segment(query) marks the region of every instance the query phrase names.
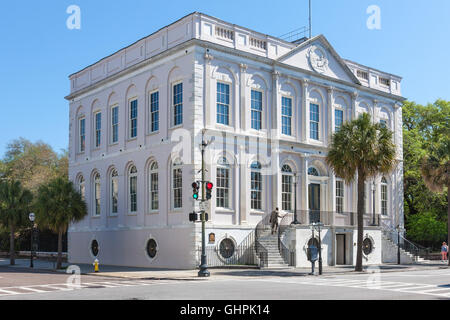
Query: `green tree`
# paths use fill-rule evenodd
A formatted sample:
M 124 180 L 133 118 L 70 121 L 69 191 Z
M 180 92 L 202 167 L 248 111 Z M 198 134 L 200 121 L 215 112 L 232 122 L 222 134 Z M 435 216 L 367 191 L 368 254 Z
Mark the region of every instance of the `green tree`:
M 80 193 L 74 187 L 73 183 L 65 178 L 59 177 L 43 185 L 39 189 L 36 204 L 37 223 L 42 226 L 45 226 L 54 232 L 58 234 L 58 249 L 57 268 L 60 269 L 62 264 L 62 236 L 67 230 L 71 222 L 80 221 L 87 213 L 87 207 Z
M 329 151 L 326 160 L 327 164 L 331 167 L 335 174 L 345 180 L 348 185 L 357 178 L 357 188 L 358 192 L 357 207 L 358 234 L 357 237 L 357 255 L 355 271 L 363 271 L 362 263 L 363 219 L 365 212 L 365 184 L 367 180 L 379 174 L 385 174 L 391 172 L 395 165 L 395 159 L 396 151 L 392 139 L 393 135 L 392 131 L 381 125 L 372 123 L 370 115 L 365 113 L 357 119 L 346 123 L 332 137 Z
M 15 232 L 28 221 L 28 214 L 30 213 L 30 209 L 33 196 L 29 190 L 23 188 L 19 181 L 3 180 L 0 183 L 0 223 L 10 231 L 10 264 L 15 266 L 15 248 L 14 244 L 15 236 Z
M 423 213 L 419 213 L 412 216 L 410 218 L 407 225 L 408 231 L 408 236 L 414 241 L 420 242 L 425 244 L 430 247 L 437 243 L 441 243 L 446 238 L 447 234 L 447 227 L 445 222 L 441 221 L 437 218 L 436 214 L 432 212 L 425 212 Z
M 23 138 L 19 138 L 10 142 L 7 146 L 5 155 L 0 166 L 0 174 L 14 180 L 20 181 L 24 187 L 36 194 L 40 185 L 56 177 L 67 177 L 68 173 L 68 161 L 67 152 L 65 151 L 60 155 L 54 152 L 50 145 L 40 141 L 33 143 Z

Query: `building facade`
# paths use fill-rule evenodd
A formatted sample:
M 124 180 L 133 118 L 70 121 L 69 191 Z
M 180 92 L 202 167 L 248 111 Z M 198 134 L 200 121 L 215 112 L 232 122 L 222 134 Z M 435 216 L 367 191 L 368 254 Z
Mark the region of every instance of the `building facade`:
M 193 268 L 199 264 L 198 251 L 201 242 L 200 225 L 189 222 L 188 214 L 199 207 L 192 197 L 192 182 L 200 180 L 202 131 L 210 144 L 206 152 L 207 180 L 214 182 L 213 198 L 208 204 L 209 221 L 207 227 L 210 248 L 222 258 L 248 238 L 258 224 L 277 206 L 283 214 L 292 214 L 296 200 L 301 225 L 295 232 L 284 236 L 287 246 L 296 252 L 296 265 L 304 265 L 304 248 L 310 234 L 310 211 L 318 212 L 327 225 L 323 237 L 328 264 L 352 264 L 354 260 L 353 244 L 356 233 L 352 215 L 356 210 L 356 184 L 347 185 L 333 173 L 324 161 L 331 135 L 344 123 L 365 112 L 394 131 L 398 165 L 390 175 L 375 178 L 366 188 L 367 235 L 375 248 L 368 262 L 381 262 L 381 228 L 368 226 L 375 213 L 378 225 L 403 225 L 402 120 L 400 77 L 342 59 L 323 35 L 290 42 L 231 24 L 201 13 L 195 12 L 70 76 L 71 92 L 66 98 L 70 104 L 69 176 L 82 194 L 88 206 L 88 217 L 69 227 L 69 261 L 75 263 L 91 263 L 96 255 L 102 264 L 146 267 Z

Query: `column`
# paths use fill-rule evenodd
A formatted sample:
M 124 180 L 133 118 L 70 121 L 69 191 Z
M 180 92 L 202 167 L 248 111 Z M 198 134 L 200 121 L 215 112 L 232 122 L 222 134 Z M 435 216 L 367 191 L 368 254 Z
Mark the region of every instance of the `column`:
M 204 105 L 203 109 L 205 113 L 205 127 L 210 127 L 213 123 L 211 118 L 214 113 L 213 111 L 213 107 L 214 106 L 210 105 L 211 101 L 211 61 L 213 58 L 213 56 L 207 53 L 206 53 L 204 57 L 205 59 L 205 73 L 204 78 L 205 90 Z
M 301 80 L 302 84 L 302 111 L 301 109 L 302 115 L 303 123 L 301 135 L 302 135 L 301 142 L 306 143 L 309 139 L 309 121 L 308 112 L 309 108 L 307 103 L 309 98 L 308 91 L 308 86 L 309 82 L 306 78 Z
M 351 118 L 353 120 L 357 119 L 357 106 L 356 102 L 358 97 L 358 92 L 354 91 L 351 95 L 351 101 L 352 105 L 351 107 L 352 111 Z
M 240 129 L 245 132 L 248 128 L 247 127 L 247 116 L 248 112 L 246 104 L 246 75 L 247 67 L 249 67 L 245 64 L 240 64 L 240 109 Z
M 326 124 L 327 122 L 327 132 L 325 133 L 325 137 L 324 142 L 328 145 L 330 142 L 330 137 L 334 130 L 333 131 L 334 123 L 334 115 L 333 111 L 334 107 L 333 108 L 334 102 L 334 96 L 333 98 L 334 89 L 333 87 L 329 87 L 327 88 L 328 96 L 328 118 Z
M 247 160 L 247 156 L 245 150 L 245 146 L 242 145 L 238 146 L 239 150 L 239 157 L 240 161 L 239 174 L 240 192 L 239 205 L 238 210 L 239 208 L 239 223 L 242 225 L 248 224 L 247 223 L 248 206 L 249 192 L 248 171 Z
M 309 198 L 309 182 L 308 175 L 309 157 L 306 155 L 302 155 L 302 159 L 301 176 L 301 181 L 299 181 L 299 184 L 301 184 L 304 190 L 301 194 L 301 201 L 299 209 L 303 212 L 307 212 L 309 209 L 308 196 Z M 309 219 L 307 214 L 303 215 L 298 219 L 301 219 L 301 223 L 306 224 L 304 223 L 309 223 Z
M 272 73 L 272 113 L 272 124 L 271 129 L 273 129 L 273 134 L 271 135 L 272 139 L 278 139 L 281 133 L 281 110 L 279 105 L 279 80 L 280 74 L 277 70 Z

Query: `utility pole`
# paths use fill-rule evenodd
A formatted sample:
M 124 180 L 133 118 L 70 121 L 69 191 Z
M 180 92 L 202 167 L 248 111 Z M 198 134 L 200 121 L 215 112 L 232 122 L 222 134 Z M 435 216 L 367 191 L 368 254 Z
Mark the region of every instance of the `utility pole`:
M 311 0 L 309 0 L 309 39 L 313 38 L 312 37 L 312 7 Z
M 201 213 L 202 231 L 202 250 L 200 270 L 198 273 L 198 277 L 209 277 L 210 273 L 207 268 L 206 251 L 206 232 L 205 228 L 206 218 L 206 213 L 203 209 Z M 204 156 L 205 150 L 208 145 L 209 144 L 205 142 L 204 138 L 205 128 L 202 132 L 201 154 L 202 158 L 202 181 L 201 186 L 202 184 L 202 197 L 201 202 L 203 203 L 207 201 L 206 196 L 206 192 L 205 169 L 205 165 Z

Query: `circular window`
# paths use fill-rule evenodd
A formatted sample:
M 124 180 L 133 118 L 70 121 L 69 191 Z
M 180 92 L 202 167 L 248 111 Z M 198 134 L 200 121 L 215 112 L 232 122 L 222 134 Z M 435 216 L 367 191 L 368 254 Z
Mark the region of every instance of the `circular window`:
M 230 239 L 227 238 L 227 239 L 222 240 L 219 247 L 219 252 L 221 256 L 225 259 L 231 258 L 233 255 L 235 251 L 235 247 L 234 242 Z
M 363 242 L 363 251 L 365 255 L 367 255 L 371 254 L 373 250 L 373 246 L 372 242 L 370 238 L 366 238 Z
M 99 252 L 99 245 L 97 241 L 98 240 L 93 240 L 91 243 L 91 252 L 93 255 L 93 256 L 97 257 Z
M 150 239 L 147 243 L 147 253 L 149 257 L 153 259 L 156 256 L 157 252 L 157 244 L 155 240 L 154 239 Z

